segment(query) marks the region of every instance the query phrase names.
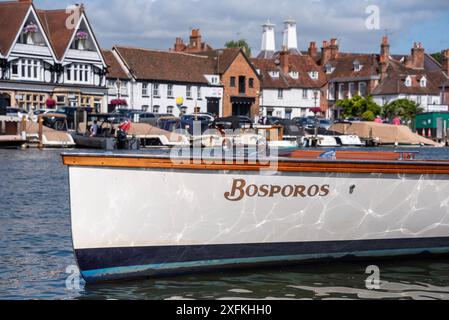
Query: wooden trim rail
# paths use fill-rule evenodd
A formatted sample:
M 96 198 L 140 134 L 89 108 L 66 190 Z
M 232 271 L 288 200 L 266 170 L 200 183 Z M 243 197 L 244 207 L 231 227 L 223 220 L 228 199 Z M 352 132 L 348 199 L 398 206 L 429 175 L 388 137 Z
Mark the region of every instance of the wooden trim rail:
M 66 155 L 63 155 L 63 163 L 68 166 L 87 167 L 130 168 L 157 169 L 180 170 L 230 171 L 257 171 L 273 169 L 273 164 L 244 162 L 234 161 L 233 164 L 227 163 L 223 159 L 223 163 L 211 163 L 212 161 L 203 160 L 199 161 L 189 160 L 182 160 L 173 161 L 168 158 L 163 158 L 138 156 Z M 310 160 L 302 160 L 288 161 L 284 159 L 279 161 L 274 169 L 279 172 L 306 172 L 329 173 L 373 173 L 396 174 L 428 174 L 449 175 L 449 162 L 417 162 L 407 161 L 399 162 L 364 161 L 356 160 L 352 161 L 348 160 L 343 161 L 335 160 L 326 161 Z

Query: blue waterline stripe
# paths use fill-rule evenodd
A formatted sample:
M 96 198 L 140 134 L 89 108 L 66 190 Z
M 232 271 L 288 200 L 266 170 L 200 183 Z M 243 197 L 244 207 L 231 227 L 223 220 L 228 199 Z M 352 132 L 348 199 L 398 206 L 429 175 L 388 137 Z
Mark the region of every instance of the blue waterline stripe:
M 218 245 L 155 246 L 141 247 L 82 249 L 75 250 L 76 257 L 81 270 L 100 270 L 113 268 L 155 265 L 166 265 L 184 263 L 196 263 L 200 261 L 240 261 L 244 259 L 267 259 L 271 260 L 275 257 L 294 257 L 324 255 L 341 255 L 341 253 L 386 251 L 391 250 L 424 250 L 428 248 L 449 248 L 449 237 L 438 238 L 391 239 L 377 240 L 337 241 L 313 242 L 283 243 L 226 244 Z
M 82 271 L 82 275 L 87 281 L 92 280 L 105 280 L 119 276 L 134 275 L 156 275 L 165 271 L 182 271 L 182 269 L 195 269 L 219 267 L 223 267 L 231 265 L 251 265 L 275 262 L 295 262 L 330 259 L 335 259 L 353 256 L 357 258 L 378 257 L 405 256 L 421 254 L 427 252 L 433 254 L 445 254 L 449 253 L 449 246 L 442 248 L 431 248 L 409 249 L 387 250 L 367 251 L 325 254 L 311 254 L 303 255 L 281 256 L 229 259 L 172 263 L 154 264 L 135 266 L 121 267 Z

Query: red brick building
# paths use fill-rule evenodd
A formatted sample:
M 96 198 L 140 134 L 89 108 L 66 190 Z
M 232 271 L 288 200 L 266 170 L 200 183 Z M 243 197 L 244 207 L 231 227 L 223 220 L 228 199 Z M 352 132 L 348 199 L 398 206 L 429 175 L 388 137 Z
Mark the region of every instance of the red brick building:
M 201 53 L 200 54 L 216 59 L 217 73 L 220 75 L 222 84 L 224 86 L 223 109 L 223 116 L 239 115 L 248 116 L 252 118 L 259 116 L 260 112 L 260 106 L 259 101 L 261 90 L 261 85 L 259 75 L 255 68 L 244 53 L 242 49 L 222 49 L 218 50 L 213 50 Z

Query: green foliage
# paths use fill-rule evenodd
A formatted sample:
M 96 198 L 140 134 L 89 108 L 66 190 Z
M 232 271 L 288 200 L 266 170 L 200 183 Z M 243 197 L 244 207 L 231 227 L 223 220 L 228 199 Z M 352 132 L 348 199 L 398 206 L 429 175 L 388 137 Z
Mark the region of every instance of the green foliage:
M 440 51 L 439 53 L 435 53 L 431 55 L 431 56 L 441 64 L 443 61 L 443 55 Z
M 373 121 L 377 118 L 376 117 L 373 112 L 368 110 L 367 112 L 366 110 L 366 112 L 362 114 L 362 119 L 366 121 Z
M 252 52 L 251 48 L 248 43 L 245 39 L 241 39 L 236 41 L 233 40 L 226 42 L 225 47 L 228 48 L 241 48 L 247 57 L 250 58 L 252 53 L 251 50 Z
M 396 116 L 398 116 L 404 121 L 412 121 L 416 118 L 417 114 L 421 113 L 425 110 L 414 102 L 407 99 L 400 99 L 392 102 L 386 105 L 382 110 L 382 116 L 387 119 L 392 119 Z
M 358 96 L 356 96 L 351 99 L 338 100 L 337 105 L 343 109 L 343 116 L 346 118 L 361 118 L 368 121 L 373 121 L 381 112 L 381 107 L 375 103 L 372 97 L 365 98 Z

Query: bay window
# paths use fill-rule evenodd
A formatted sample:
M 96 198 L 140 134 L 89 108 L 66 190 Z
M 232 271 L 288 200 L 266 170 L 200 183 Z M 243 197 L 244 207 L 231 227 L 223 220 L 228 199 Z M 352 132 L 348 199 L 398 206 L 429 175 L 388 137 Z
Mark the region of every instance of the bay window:
M 36 80 L 38 81 L 42 79 L 42 64 L 40 60 L 34 59 L 20 59 L 12 62 L 11 71 L 11 76 L 13 79 Z
M 92 82 L 91 77 L 91 67 L 90 65 L 80 64 L 72 64 L 68 66 L 67 66 L 65 70 L 66 70 L 66 81 L 76 83 L 84 83 L 89 84 Z

